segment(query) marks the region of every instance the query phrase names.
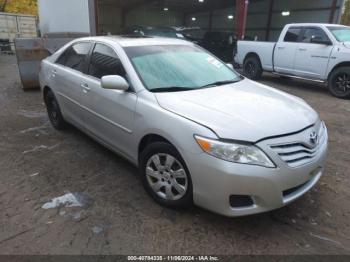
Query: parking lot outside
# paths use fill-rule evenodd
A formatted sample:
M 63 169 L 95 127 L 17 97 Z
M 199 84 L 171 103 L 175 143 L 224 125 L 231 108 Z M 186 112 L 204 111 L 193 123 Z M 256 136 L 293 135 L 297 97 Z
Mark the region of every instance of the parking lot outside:
M 327 125 L 329 133 L 329 153 L 325 174 L 315 188 L 291 205 L 269 213 L 239 218 L 226 218 L 195 207 L 189 210 L 171 210 L 155 204 L 144 191 L 136 168 L 118 156 L 103 147 L 73 127 L 63 132 L 56 131 L 50 126 L 40 91 L 22 91 L 15 56 L 1 55 L 0 61 L 0 254 L 215 254 L 219 255 L 232 254 L 350 254 L 350 183 L 349 179 L 350 143 L 350 100 L 341 100 L 331 96 L 323 85 L 286 79 L 269 74 L 265 74 L 261 82 L 305 99 L 320 115 Z M 60 206 L 51 208 L 51 199 L 66 195 L 71 192 L 79 199 L 77 207 Z

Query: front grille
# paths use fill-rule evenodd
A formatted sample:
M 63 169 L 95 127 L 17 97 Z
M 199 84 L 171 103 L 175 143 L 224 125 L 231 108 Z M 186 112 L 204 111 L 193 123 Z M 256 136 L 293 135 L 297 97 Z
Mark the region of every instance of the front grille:
M 275 145 L 271 145 L 270 148 L 279 155 L 279 156 L 287 165 L 291 167 L 295 167 L 303 165 L 311 162 L 317 155 L 320 149 L 326 141 L 325 129 L 322 126 L 320 131 L 318 135 L 319 135 L 318 143 L 314 147 L 304 141 L 289 143 L 279 144 Z

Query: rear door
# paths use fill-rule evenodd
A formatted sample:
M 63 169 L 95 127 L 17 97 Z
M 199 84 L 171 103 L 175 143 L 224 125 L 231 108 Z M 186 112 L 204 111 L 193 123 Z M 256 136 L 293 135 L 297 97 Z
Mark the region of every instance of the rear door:
M 320 44 L 311 42 L 311 38 L 318 38 L 324 41 L 329 41 L 331 44 L 330 40 L 324 30 L 318 27 L 308 27 L 304 28 L 301 40 L 296 51 L 295 64 L 295 74 L 302 77 L 313 79 L 322 79 L 325 77 L 331 53 L 333 49 L 333 45 Z
M 130 149 L 130 144 L 134 121 L 134 115 L 137 99 L 136 95 L 132 88 L 128 91 L 111 90 L 102 88 L 101 83 L 101 77 L 108 75 L 118 75 L 128 79 L 126 72 L 117 54 L 112 47 L 97 42 L 92 52 L 88 70 L 81 84 L 86 87 L 84 95 L 86 103 L 86 110 L 84 115 L 85 123 L 87 130 L 107 144 L 120 151 L 127 154 Z
M 276 46 L 274 52 L 274 70 L 279 73 L 295 75 L 294 69 L 294 65 L 296 52 L 298 45 L 299 40 L 301 36 L 302 28 L 300 27 L 289 27 L 283 39 L 279 39 L 281 40 L 276 43 Z
M 65 51 L 58 59 L 52 68 L 51 75 L 51 81 L 55 86 L 54 90 L 60 105 L 63 114 L 66 119 L 70 120 L 81 127 L 84 125 L 83 116 L 83 103 L 84 105 L 83 96 L 83 88 L 81 84 L 84 74 L 82 73 L 86 70 L 89 53 L 92 47 L 92 42 L 80 42 L 74 44 Z

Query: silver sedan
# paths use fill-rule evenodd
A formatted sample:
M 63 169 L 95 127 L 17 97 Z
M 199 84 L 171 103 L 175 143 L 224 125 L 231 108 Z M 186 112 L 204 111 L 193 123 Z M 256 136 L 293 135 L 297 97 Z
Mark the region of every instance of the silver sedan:
M 263 212 L 284 206 L 300 197 L 316 184 L 323 172 L 327 149 L 327 130 L 317 113 L 301 99 L 244 78 L 214 56 L 194 44 L 182 40 L 158 38 L 92 37 L 79 39 L 68 44 L 42 62 L 40 77 L 40 83 L 51 124 L 58 130 L 66 128 L 68 123 L 77 127 L 102 144 L 139 167 L 144 186 L 152 198 L 159 203 L 171 207 L 185 207 L 195 204 L 217 213 L 229 216 L 240 216 Z

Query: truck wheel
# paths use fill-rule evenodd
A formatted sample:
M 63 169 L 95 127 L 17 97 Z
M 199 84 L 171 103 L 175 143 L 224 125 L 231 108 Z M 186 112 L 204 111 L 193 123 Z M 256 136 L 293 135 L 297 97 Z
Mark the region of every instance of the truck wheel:
M 328 87 L 331 94 L 336 97 L 341 98 L 349 98 L 350 96 L 350 67 L 342 67 L 335 69 L 330 75 L 328 81 Z
M 262 68 L 259 58 L 255 56 L 251 56 L 251 57 L 246 58 L 243 65 L 243 75 L 250 79 L 255 80 L 257 80 L 262 77 L 261 76 L 263 71 Z

